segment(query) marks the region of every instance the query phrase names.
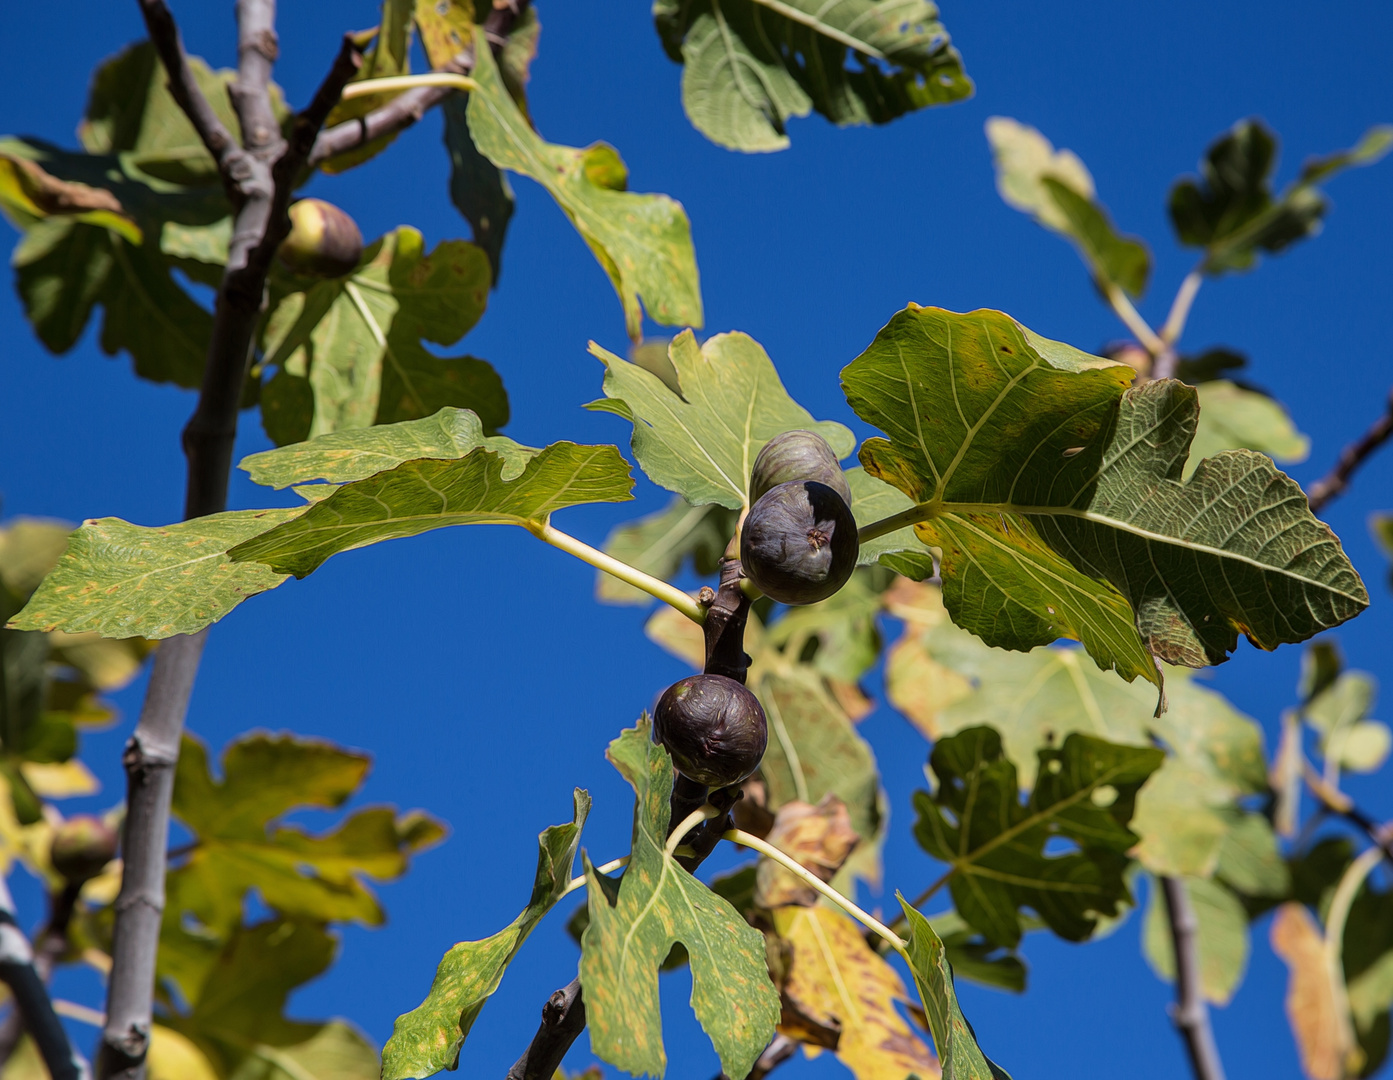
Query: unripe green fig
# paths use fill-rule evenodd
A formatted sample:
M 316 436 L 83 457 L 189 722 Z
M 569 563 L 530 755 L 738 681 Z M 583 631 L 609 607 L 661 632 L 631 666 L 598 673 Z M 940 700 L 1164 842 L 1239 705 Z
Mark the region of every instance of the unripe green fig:
M 767 744 L 767 725 L 764 712 L 756 696 L 738 681 L 721 675 L 699 674 L 683 679 L 669 687 L 659 700 L 654 713 L 654 738 L 669 751 L 678 772 L 713 789 L 740 783 L 758 768 Z
M 358 267 L 363 251 L 363 240 L 359 228 L 349 215 L 334 205 L 318 199 L 306 198 L 293 203 L 288 210 L 292 229 L 278 249 L 278 256 L 286 267 L 299 274 L 324 278 L 343 277 Z
M 74 815 L 57 827 L 51 841 L 50 860 L 55 870 L 71 884 L 80 884 L 98 875 L 117 853 L 118 833 L 99 818 L 88 815 Z
M 831 487 L 849 505 L 852 499 L 850 489 L 834 451 L 821 435 L 805 430 L 792 430 L 783 433 L 767 442 L 756 457 L 750 477 L 749 497 L 752 504 L 778 484 L 796 481 L 816 481 Z
M 812 604 L 831 596 L 846 583 L 855 569 L 859 548 L 856 523 L 845 498 L 830 487 L 814 480 L 779 484 L 760 497 L 751 508 L 742 528 L 740 550 L 742 567 L 747 578 L 770 598 L 788 605 Z

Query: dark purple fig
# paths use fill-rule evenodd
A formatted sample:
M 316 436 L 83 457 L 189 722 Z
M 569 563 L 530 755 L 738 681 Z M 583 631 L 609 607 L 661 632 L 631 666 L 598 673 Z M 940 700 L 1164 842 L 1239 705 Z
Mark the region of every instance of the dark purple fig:
M 57 826 L 51 841 L 50 860 L 55 870 L 71 884 L 80 884 L 98 875 L 115 856 L 118 844 L 118 833 L 99 818 L 88 815 L 75 815 Z
M 359 228 L 349 215 L 334 205 L 322 200 L 306 198 L 295 202 L 288 211 L 292 226 L 291 231 L 278 249 L 278 257 L 287 268 L 302 275 L 324 278 L 335 278 L 347 275 L 357 267 L 362 257 L 363 241 Z
M 742 527 L 740 553 L 744 573 L 764 594 L 779 602 L 791 605 L 811 604 L 830 597 L 847 582 L 855 568 L 859 549 L 856 523 L 846 501 L 833 488 L 815 481 L 781 483 L 764 494 L 753 505 Z
M 758 768 L 767 744 L 767 727 L 765 715 L 757 697 L 742 684 L 723 675 L 699 674 L 683 679 L 669 687 L 659 700 L 654 713 L 654 739 L 669 751 L 678 772 L 713 789 L 740 783 Z
M 755 459 L 750 478 L 749 495 L 751 503 L 758 501 L 765 493 L 779 484 L 796 481 L 816 481 L 833 488 L 849 506 L 852 498 L 849 486 L 834 451 L 821 435 L 805 430 L 793 430 L 782 433 L 766 443 Z

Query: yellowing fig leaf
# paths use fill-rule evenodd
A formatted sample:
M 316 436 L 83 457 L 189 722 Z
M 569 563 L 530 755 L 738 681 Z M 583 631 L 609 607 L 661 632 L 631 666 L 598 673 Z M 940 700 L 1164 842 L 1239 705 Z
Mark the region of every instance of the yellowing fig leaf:
M 467 116 L 470 137 L 480 152 L 499 167 L 531 177 L 549 192 L 597 257 L 620 297 L 630 338 L 640 338 L 643 312 L 660 324 L 700 326 L 704 318 L 689 222 L 680 204 L 664 195 L 637 194 L 626 191 L 625 174 L 615 151 L 601 143 L 584 150 L 546 143 L 536 132 L 510 94 L 490 50 L 477 48 L 473 76 L 478 88 L 470 94 Z M 603 169 L 603 182 L 596 182 L 597 157 L 619 170 Z
M 672 340 L 668 353 L 680 387 L 680 393 L 655 374 L 592 343 L 590 351 L 607 366 L 603 387 L 606 398 L 591 404 L 590 408 L 613 412 L 634 423 L 633 452 L 648 477 L 697 506 L 714 503 L 736 510 L 747 505 L 750 474 L 756 455 L 771 438 L 787 430 L 808 429 L 823 435 L 840 459 L 853 451 L 855 439 L 843 425 L 828 421 L 817 422 L 788 395 L 766 351 L 749 336 L 738 332 L 715 335 L 699 347 L 692 332 L 685 331 Z
M 382 1080 L 404 1080 L 435 1075 L 440 1070 L 457 1068 L 460 1048 L 488 998 L 497 990 L 508 965 L 535 926 L 566 891 L 582 830 L 590 807 L 590 797 L 583 789 L 574 789 L 574 817 L 571 823 L 549 827 L 539 837 L 539 855 L 532 895 L 526 908 L 508 927 L 484 940 L 458 943 L 449 950 L 439 964 L 431 990 L 420 1006 L 396 1019 L 393 1034 L 383 1049 Z
M 795 1038 L 808 1023 L 825 1031 L 839 1031 L 834 1053 L 858 1080 L 901 1080 L 910 1075 L 932 1077 L 939 1068 L 932 1054 L 899 1013 L 895 1005 L 908 1000 L 906 990 L 894 968 L 866 943 L 862 927 L 848 917 L 826 906 L 789 906 L 772 911 L 773 926 L 781 944 L 788 949 L 787 972 L 781 988 L 786 1007 L 781 1030 Z
M 1263 649 L 1303 640 L 1358 614 L 1368 603 L 1367 592 L 1331 530 L 1313 517 L 1299 488 L 1261 454 L 1233 450 L 1203 461 L 1188 480 L 1181 479 L 1198 414 L 1195 389 L 1167 379 L 1127 390 L 1132 370 L 1038 337 L 999 312 L 954 313 L 912 306 L 894 317 L 867 350 L 843 371 L 843 387 L 856 413 L 891 436 L 867 440 L 860 453 L 868 472 L 902 489 L 917 505 L 871 534 L 918 521 L 920 539 L 943 550 L 944 599 L 953 620 L 996 646 L 1024 650 L 1065 636 L 1080 640 L 1099 666 L 1160 683 L 1150 655 L 1187 667 L 1219 663 L 1236 647 L 1239 631 Z
M 1286 1012 L 1301 1056 L 1303 1071 L 1310 1080 L 1339 1080 L 1346 1075 L 1346 1058 L 1351 1048 L 1348 1018 L 1344 1014 L 1330 977 L 1321 929 L 1305 906 L 1298 903 L 1286 903 L 1279 907 L 1272 923 L 1270 934 L 1272 948 L 1285 962 L 1289 970 Z
M 646 718 L 611 742 L 607 756 L 637 793 L 630 863 L 618 883 L 602 878 L 585 858 L 590 921 L 582 937 L 581 979 L 594 1054 L 635 1075 L 663 1076 L 667 1062 L 662 1040 L 658 977 L 661 964 L 677 941 L 687 946 L 692 970 L 692 1006 L 729 1076 L 745 1076 L 773 1034 L 780 1012 L 778 995 L 768 978 L 763 937 L 728 903 L 687 872 L 663 849 L 668 834 L 673 768 L 667 751 L 652 741 Z
M 939 1058 L 943 1080 L 1010 1080 L 1010 1076 L 981 1052 L 972 1028 L 964 1017 L 955 994 L 952 971 L 947 962 L 945 947 L 926 918 L 897 893 L 909 930 L 907 949 L 909 963 L 925 1012 Z
M 682 93 L 684 108 L 693 125 L 717 145 L 748 152 L 776 151 L 788 145 L 785 122 L 815 110 L 839 126 L 886 123 L 910 111 L 967 98 L 974 89 L 938 17 L 938 8 L 926 0 L 886 3 L 875 0 L 838 0 L 832 4 L 800 0 L 775 5 L 746 0 L 694 3 L 658 0 L 652 12 L 667 55 L 683 64 Z

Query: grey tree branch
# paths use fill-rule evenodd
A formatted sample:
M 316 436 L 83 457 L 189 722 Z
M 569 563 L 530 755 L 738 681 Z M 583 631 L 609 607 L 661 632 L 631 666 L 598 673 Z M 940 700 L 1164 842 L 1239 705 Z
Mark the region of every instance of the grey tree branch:
M 415 124 L 430 110 L 456 91 L 446 87 L 423 87 L 401 93 L 386 104 L 360 118 L 346 121 L 319 133 L 307 163 L 314 167 L 331 158 L 362 146 L 379 138 L 397 133 Z M 530 0 L 508 0 L 501 4 L 495 2 L 483 24 L 483 32 L 495 54 L 501 51 L 511 30 L 530 4 Z M 473 68 L 472 44 L 453 58 L 442 70 L 467 75 Z
M 17 924 L 16 911 L 7 883 L 0 877 L 0 979 L 9 989 L 24 1026 L 34 1041 L 53 1080 L 89 1080 L 91 1074 L 86 1062 L 73 1048 L 54 1010 L 43 980 L 35 969 L 33 951 L 27 938 Z
M 283 138 L 270 104 L 269 82 L 276 51 L 274 0 L 238 0 L 239 71 L 232 95 L 246 144 L 229 151 L 217 141 L 227 130 L 206 124 L 210 110 L 190 77 L 175 24 L 162 0 L 139 0 L 149 30 L 174 84 L 184 88 L 175 95 L 217 159 L 236 212 L 229 256 L 215 304 L 214 326 L 197 407 L 182 436 L 188 466 L 184 518 L 198 517 L 224 510 L 240 402 L 272 258 L 290 228 L 286 212 L 295 184 L 323 121 L 360 65 L 362 57 L 348 38 L 310 105 L 295 119 L 289 141 Z M 141 716 L 123 757 L 127 778 L 127 813 L 123 834 L 124 869 L 113 932 L 113 963 L 98 1065 L 99 1077 L 138 1080 L 144 1075 L 152 1021 L 155 966 L 163 910 L 171 795 L 184 722 L 207 633 L 169 638 L 157 652 Z
M 1197 917 L 1183 881 L 1175 877 L 1163 876 L 1157 879 L 1164 897 L 1175 957 L 1177 1000 L 1172 1009 L 1172 1018 L 1185 1043 L 1195 1080 L 1224 1080 L 1225 1074 L 1215 1041 L 1202 989 L 1198 939 L 1199 926 Z
M 1318 513 L 1333 500 L 1345 492 L 1352 476 L 1374 452 L 1393 436 L 1393 393 L 1390 393 L 1385 412 L 1361 437 L 1343 450 L 1336 464 L 1327 475 L 1310 486 L 1308 499 L 1311 510 Z

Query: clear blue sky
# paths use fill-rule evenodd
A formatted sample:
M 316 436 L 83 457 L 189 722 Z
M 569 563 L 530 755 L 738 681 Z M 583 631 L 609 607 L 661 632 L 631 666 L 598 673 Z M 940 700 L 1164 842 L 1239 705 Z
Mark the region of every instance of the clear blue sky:
M 767 157 L 730 154 L 694 133 L 680 109 L 678 68 L 662 55 L 643 4 L 540 4 L 544 32 L 531 86 L 532 115 L 547 139 L 578 145 L 607 139 L 628 161 L 633 189 L 671 193 L 691 214 L 710 331 L 744 329 L 767 346 L 793 395 L 816 415 L 858 425 L 841 398 L 835 375 L 905 302 L 1005 310 L 1038 332 L 1092 350 L 1122 334 L 1069 248 L 999 202 L 982 129 L 988 115 L 1014 115 L 1084 158 L 1119 226 L 1150 241 L 1157 267 L 1142 311 L 1158 322 L 1192 257 L 1173 243 L 1163 204 L 1168 188 L 1235 119 L 1259 114 L 1282 136 L 1282 180 L 1308 155 L 1351 145 L 1368 124 L 1393 120 L 1393 7 L 1360 2 L 1037 3 L 945 0 L 944 18 L 979 89 L 974 100 L 877 129 L 835 130 L 817 117 L 792 124 L 793 149 Z M 439 955 L 455 940 L 485 936 L 512 920 L 530 889 L 538 830 L 568 817 L 572 785 L 589 787 L 597 802 L 585 843 L 599 861 L 627 850 L 631 794 L 603 758 L 603 745 L 684 670 L 641 636 L 642 612 L 594 606 L 590 571 L 514 529 L 451 530 L 341 556 L 312 577 L 249 602 L 213 630 L 193 704 L 191 728 L 215 748 L 251 726 L 322 735 L 375 753 L 364 801 L 424 807 L 451 823 L 453 836 L 382 893 L 391 917 L 384 930 L 346 930 L 341 962 L 292 1002 L 301 1016 L 349 1016 L 379 1042 L 426 991 Z M 1312 441 L 1311 460 L 1290 470 L 1308 483 L 1379 413 L 1392 378 L 1386 317 L 1393 291 L 1393 161 L 1336 179 L 1326 233 L 1251 273 L 1205 285 L 1185 344 L 1228 344 L 1251 355 L 1251 376 L 1286 402 Z M 71 355 L 55 360 L 36 343 L 9 288 L 0 291 L 4 424 L 0 426 L 0 487 L 4 513 L 165 523 L 179 516 L 184 468 L 177 441 L 194 395 L 136 382 L 127 359 L 103 358 L 91 330 Z M 617 418 L 579 408 L 599 394 L 600 366 L 584 352 L 587 339 L 623 346 L 620 306 L 596 263 L 543 191 L 522 179 L 499 292 L 464 347 L 500 368 L 511 396 L 516 440 L 626 442 Z M 1136 917 L 1106 941 L 1080 948 L 1037 934 L 1026 943 L 1032 986 L 1023 998 L 964 987 L 964 1006 L 989 1052 L 1019 1077 L 1174 1077 L 1186 1068 L 1165 1009 L 1171 993 L 1140 960 Z M 134 2 L 9 5 L 0 98 L 0 129 L 72 144 L 92 66 L 142 33 Z M 449 203 L 439 118 L 433 114 L 374 163 L 310 189 L 350 210 L 368 236 L 410 222 L 432 242 L 469 233 Z M 530 1038 L 546 995 L 574 975 L 577 953 L 557 912 L 534 934 L 465 1046 L 462 1067 L 471 1075 L 500 1076 Z M 1234 1080 L 1299 1074 L 1281 1010 L 1286 972 L 1268 949 L 1266 920 L 1256 927 L 1250 973 L 1234 1004 L 1216 1014 L 1218 1041 Z M 1373 610 L 1335 635 L 1353 665 L 1382 673 L 1392 630 L 1385 561 L 1367 536 L 1367 512 L 1393 505 L 1393 453 L 1374 462 L 1327 515 L 1374 593 Z M 906 829 L 927 747 L 901 718 L 882 708 L 862 724 L 878 754 L 893 809 L 885 882 L 913 894 L 931 871 Z M 376 22 L 371 2 L 283 4 L 279 79 L 293 104 L 306 102 L 344 31 Z M 1299 649 L 1266 656 L 1245 645 L 1213 680 L 1270 732 L 1294 690 Z M 718 1066 L 686 1007 L 686 973 L 664 977 L 671 1078 L 710 1080 Z M 232 3 L 173 3 L 189 48 L 221 66 L 233 63 Z M 140 704 L 140 685 L 119 696 L 126 720 L 85 743 L 109 805 L 120 797 L 119 751 Z M 643 480 L 634 504 L 567 511 L 564 527 L 597 544 L 612 524 L 662 505 L 665 495 Z M 1388 783 L 1352 781 L 1349 789 L 1381 817 L 1393 816 Z M 62 993 L 99 1001 L 94 979 L 65 975 Z M 266 496 L 236 474 L 232 506 L 257 506 Z M 268 445 L 252 415 L 239 438 L 239 455 Z M 789 1075 L 844 1076 L 828 1057 Z M 589 1060 L 584 1038 L 570 1060 Z

